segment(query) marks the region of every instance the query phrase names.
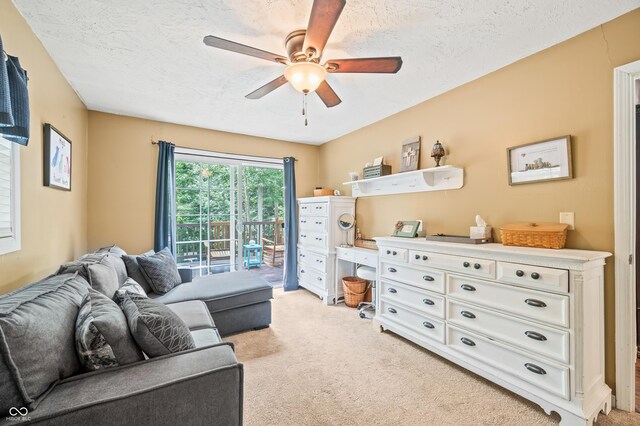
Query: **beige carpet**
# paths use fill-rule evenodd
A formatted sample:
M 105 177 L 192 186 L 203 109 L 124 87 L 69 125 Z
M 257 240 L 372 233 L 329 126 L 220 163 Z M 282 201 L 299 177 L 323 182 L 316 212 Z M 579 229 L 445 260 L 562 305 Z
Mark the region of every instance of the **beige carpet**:
M 537 406 L 389 332 L 375 333 L 370 321 L 358 318 L 356 311 L 343 306 L 325 306 L 315 296 L 304 290 L 286 293 L 278 288 L 273 301 L 273 323 L 269 329 L 238 334 L 225 339 L 235 343 L 237 355 L 245 369 L 244 418 L 246 425 L 550 425 L 558 424 L 559 416 L 549 417 Z M 599 416 L 598 425 L 625 424 L 640 424 L 640 415 L 614 411 L 608 416 Z

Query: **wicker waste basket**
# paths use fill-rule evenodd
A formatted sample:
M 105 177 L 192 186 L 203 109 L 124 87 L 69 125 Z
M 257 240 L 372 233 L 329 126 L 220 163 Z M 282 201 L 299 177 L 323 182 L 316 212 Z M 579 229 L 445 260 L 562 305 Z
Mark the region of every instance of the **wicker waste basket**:
M 560 249 L 564 248 L 566 241 L 568 225 L 559 223 L 516 223 L 504 225 L 500 228 L 502 245 L 512 246 L 535 247 L 543 248 Z
M 358 306 L 364 299 L 368 289 L 368 281 L 358 277 L 353 276 L 349 277 L 345 277 L 342 279 L 344 296 L 344 301 L 346 306 L 354 308 Z

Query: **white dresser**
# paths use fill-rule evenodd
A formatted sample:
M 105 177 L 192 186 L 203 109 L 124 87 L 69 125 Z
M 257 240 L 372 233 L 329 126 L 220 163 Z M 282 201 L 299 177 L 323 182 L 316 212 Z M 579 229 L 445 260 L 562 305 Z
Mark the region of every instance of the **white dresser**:
M 609 412 L 611 408 L 611 391 L 604 381 L 604 263 L 610 253 L 567 249 L 559 250 L 509 247 L 498 244 L 473 245 L 430 242 L 423 239 L 376 238 L 379 249 L 376 325 L 406 338 L 538 404 L 548 413 L 554 411 L 561 415 L 561 425 L 590 425 L 600 411 Z
M 338 227 L 338 217 L 344 213 L 355 215 L 355 198 L 344 196 L 328 196 L 326 197 L 311 197 L 298 199 L 299 216 L 298 221 L 298 275 L 299 285 L 319 296 L 326 304 L 337 303 L 337 298 L 335 280 L 335 247 L 346 242 L 347 233 Z M 353 244 L 354 228 L 349 231 L 349 242 Z

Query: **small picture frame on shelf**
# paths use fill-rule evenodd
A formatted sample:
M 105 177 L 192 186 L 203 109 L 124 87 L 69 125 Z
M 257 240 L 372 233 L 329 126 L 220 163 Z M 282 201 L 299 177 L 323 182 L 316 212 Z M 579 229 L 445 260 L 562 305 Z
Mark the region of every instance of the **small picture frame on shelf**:
M 571 139 L 568 135 L 513 147 L 507 148 L 508 162 L 508 179 L 509 185 L 516 185 L 530 183 L 569 179 L 573 178 L 571 147 Z
M 396 222 L 394 233 L 393 231 L 393 236 L 401 237 L 412 238 L 416 237 L 420 225 L 420 221 L 416 220 L 405 220 Z

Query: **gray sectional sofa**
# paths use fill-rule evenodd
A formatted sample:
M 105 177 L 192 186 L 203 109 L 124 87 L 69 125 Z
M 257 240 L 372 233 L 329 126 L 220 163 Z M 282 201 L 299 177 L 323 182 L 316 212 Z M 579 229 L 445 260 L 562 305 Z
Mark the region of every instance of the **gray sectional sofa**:
M 232 345 L 221 341 L 220 336 L 244 330 L 269 326 L 271 319 L 270 299 L 273 291 L 267 283 L 250 273 L 233 273 L 191 280 L 188 272 L 180 271 L 183 282 L 165 294 L 148 293 L 149 297 L 164 304 L 186 324 L 195 344 L 194 349 L 85 373 L 76 354 L 74 327 L 81 301 L 95 283 L 77 272 L 54 275 L 0 297 L 0 425 L 15 424 L 18 416 L 33 423 L 52 425 L 104 425 L 125 424 L 148 425 L 199 425 L 203 424 L 242 425 L 243 367 L 236 359 Z M 121 265 L 115 261 L 117 271 L 122 275 Z

